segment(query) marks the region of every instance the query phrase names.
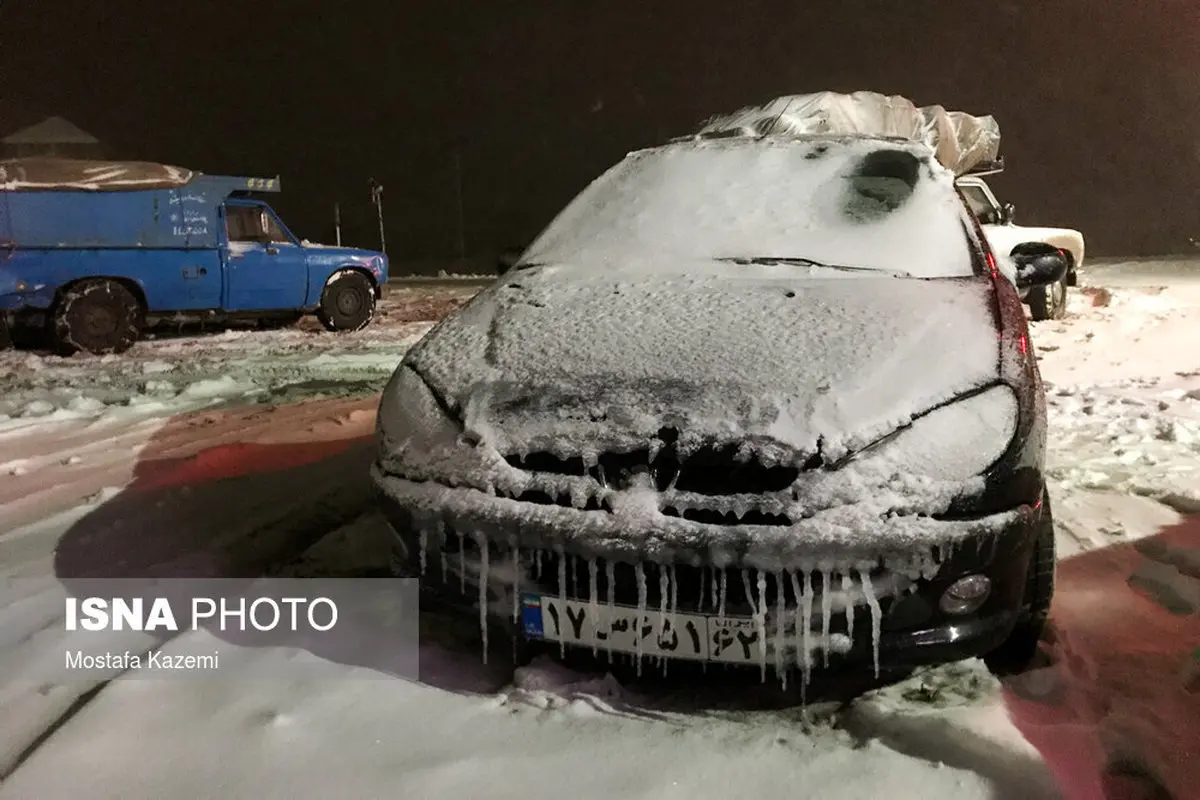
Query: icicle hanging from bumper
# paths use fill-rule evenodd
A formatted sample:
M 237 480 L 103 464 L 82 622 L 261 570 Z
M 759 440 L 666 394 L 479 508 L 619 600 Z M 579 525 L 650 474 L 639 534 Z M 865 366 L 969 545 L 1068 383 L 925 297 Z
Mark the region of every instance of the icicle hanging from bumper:
M 513 546 L 513 567 L 514 579 L 512 591 L 512 621 L 515 625 L 519 620 L 520 608 L 521 584 L 522 567 L 519 546 Z
M 598 655 L 598 645 L 596 636 L 599 614 L 598 591 L 597 581 L 598 569 L 596 557 L 589 557 L 588 562 L 589 602 L 589 615 L 592 628 L 592 638 L 593 644 L 592 648 L 593 656 Z
M 832 575 L 830 569 L 826 568 L 821 571 L 822 581 L 822 640 L 821 644 L 822 652 L 822 664 L 826 669 L 829 665 L 829 656 L 831 632 L 832 602 Z
M 874 673 L 876 678 L 879 678 L 880 668 L 879 655 L 882 621 L 882 610 L 872 584 L 868 569 L 859 569 L 863 591 L 872 616 L 872 642 Z
M 638 607 L 635 625 L 635 657 L 637 662 L 636 671 L 637 676 L 641 677 L 643 654 L 642 639 L 640 632 L 647 609 L 647 588 L 643 563 L 639 561 L 635 566 L 638 594 Z
M 479 535 L 476 540 L 480 549 L 479 614 L 482 642 L 483 663 L 487 665 L 488 657 L 488 573 L 489 563 L 489 550 L 487 538 Z
M 561 547 L 557 549 L 558 571 L 558 582 L 559 598 L 563 608 L 566 608 L 566 555 Z M 566 645 L 564 640 L 560 640 L 560 657 L 565 657 Z

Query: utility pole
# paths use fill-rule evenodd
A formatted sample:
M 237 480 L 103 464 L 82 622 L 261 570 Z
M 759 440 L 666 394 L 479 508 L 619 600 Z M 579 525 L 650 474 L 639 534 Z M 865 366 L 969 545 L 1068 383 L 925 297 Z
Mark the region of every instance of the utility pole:
M 461 151 L 456 149 L 454 159 L 458 229 L 458 255 L 460 262 L 465 262 L 465 218 L 463 196 L 463 183 L 461 157 Z
M 380 249 L 382 253 L 386 255 L 386 246 L 383 217 L 382 200 L 383 187 L 372 178 L 369 181 L 371 189 L 371 201 L 376 206 L 378 219 L 380 238 Z
M 341 231 L 340 208 L 339 204 L 335 202 L 334 207 L 335 235 L 336 237 L 336 245 L 340 247 L 342 244 Z

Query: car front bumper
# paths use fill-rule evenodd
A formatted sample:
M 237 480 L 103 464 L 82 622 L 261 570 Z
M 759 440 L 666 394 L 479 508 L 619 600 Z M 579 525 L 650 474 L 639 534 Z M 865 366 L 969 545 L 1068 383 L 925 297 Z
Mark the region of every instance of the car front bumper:
M 708 547 L 707 539 L 726 541 L 737 528 L 667 518 L 654 532 L 623 530 L 602 512 L 524 503 L 469 489 L 450 489 L 436 484 L 412 482 L 383 473 L 377 465 L 371 470 L 380 507 L 396 537 L 397 568 L 404 574 L 423 577 L 423 588 L 461 599 L 466 606 L 479 602 L 477 571 L 455 569 L 462 559 L 479 555 L 486 545 L 494 575 L 506 552 L 520 547 L 526 566 L 537 551 L 541 573 L 522 575 L 519 591 L 586 600 L 592 595 L 588 583 L 614 562 L 617 601 L 632 604 L 632 563 L 646 563 L 641 603 L 656 611 L 662 599 L 655 596 L 654 566 L 666 564 L 680 583 L 679 598 L 693 598 L 716 573 L 729 573 L 728 586 L 741 585 L 746 570 L 762 569 L 776 586 L 774 570 L 755 560 L 753 547 L 741 548 L 743 557 L 730 561 L 728 547 Z M 1000 514 L 949 520 L 913 519 L 909 523 L 931 538 L 954 544 L 940 548 L 938 561 L 906 576 L 907 589 L 880 598 L 878 640 L 873 630 L 875 621 L 867 606 L 857 604 L 853 618 L 835 613 L 828 632 L 848 635 L 850 647 L 830 656 L 830 663 L 870 664 L 877 652 L 883 666 L 904 667 L 943 662 L 984 654 L 1003 643 L 1021 617 L 1040 509 L 1024 505 Z M 856 546 L 827 546 L 812 554 L 816 562 L 827 565 L 861 565 L 869 560 L 885 566 L 904 556 L 907 545 L 895 545 L 885 531 L 874 541 Z M 952 583 L 966 575 L 984 575 L 992 582 L 989 597 L 978 610 L 959 616 L 945 614 L 938 602 Z M 730 589 L 728 614 L 753 614 L 753 589 L 748 602 Z M 488 594 L 493 617 L 502 623 L 513 600 Z M 560 585 L 559 558 L 572 564 L 567 586 Z M 817 571 L 813 607 L 821 609 L 820 575 Z M 678 601 L 677 610 L 696 614 L 694 601 Z M 796 609 L 795 596 L 783 589 L 786 607 Z M 762 534 L 755 526 L 745 526 L 748 539 Z M 815 629 L 823 624 L 819 610 L 811 617 Z M 880 529 L 904 523 L 880 520 Z M 767 589 L 767 608 L 778 602 Z M 918 548 L 908 549 L 916 564 Z M 504 591 L 497 583 L 488 592 Z

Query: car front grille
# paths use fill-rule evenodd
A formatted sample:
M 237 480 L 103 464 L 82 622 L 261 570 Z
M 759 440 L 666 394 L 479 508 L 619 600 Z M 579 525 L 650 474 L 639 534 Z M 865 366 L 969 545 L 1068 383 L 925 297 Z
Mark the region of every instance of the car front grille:
M 736 444 L 703 446 L 682 456 L 675 445 L 679 435 L 672 428 L 659 431 L 660 446 L 623 452 L 605 452 L 592 459 L 541 451 L 505 455 L 506 462 L 513 468 L 535 474 L 582 478 L 594 483 L 598 497 L 589 497 L 583 510 L 612 512 L 606 496 L 606 491 L 627 488 L 642 476 L 648 476 L 651 483 L 659 492 L 712 498 L 714 502 L 703 503 L 703 508 L 689 508 L 686 503 L 672 503 L 668 497 L 660 510 L 664 515 L 712 525 L 757 525 L 788 526 L 792 521 L 777 509 L 754 508 L 748 498 L 778 496 L 788 490 L 804 471 L 819 469 L 826 465 L 819 454 L 808 457 L 801 466 L 769 464 Z M 566 493 L 555 496 L 543 491 L 525 491 L 511 499 L 540 504 L 579 508 Z M 739 508 L 712 508 L 721 505 L 720 498 L 739 498 Z
M 649 448 L 623 453 L 602 453 L 590 467 L 581 457 L 562 457 L 546 452 L 536 452 L 525 455 L 508 455 L 504 458 L 513 467 L 527 471 L 593 478 L 603 487 L 619 488 L 625 477 L 641 472 L 650 474 L 660 492 L 669 488 L 679 491 L 714 496 L 767 493 L 784 491 L 793 484 L 801 472 L 800 468 L 785 466 L 766 466 L 754 457 L 739 458 L 737 446 L 701 448 L 684 459 L 679 458 L 673 448 L 665 447 L 652 457 Z
M 520 502 L 526 502 L 539 505 L 553 505 L 568 508 L 577 508 L 584 511 L 601 511 L 611 513 L 612 507 L 607 498 L 589 495 L 582 507 L 574 506 L 569 494 L 554 496 L 547 492 L 539 490 L 527 490 L 522 492 L 506 495 L 501 491 L 502 496 L 507 496 Z
M 678 508 L 674 506 L 665 506 L 660 511 L 666 516 L 681 518 L 702 524 L 715 525 L 737 525 L 790 526 L 793 522 L 787 515 L 751 508 L 739 516 L 735 510 L 721 511 L 712 509 Z

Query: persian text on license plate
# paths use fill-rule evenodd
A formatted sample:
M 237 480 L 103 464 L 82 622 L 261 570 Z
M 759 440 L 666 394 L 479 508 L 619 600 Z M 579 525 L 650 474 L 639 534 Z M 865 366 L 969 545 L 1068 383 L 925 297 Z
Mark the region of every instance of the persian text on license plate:
M 655 609 L 639 609 L 622 605 L 594 604 L 545 595 L 523 594 L 522 599 L 522 625 L 526 636 L 595 649 L 651 656 L 730 663 L 759 663 L 763 645 L 756 620 L 746 617 L 723 617 L 671 612 L 664 614 Z

